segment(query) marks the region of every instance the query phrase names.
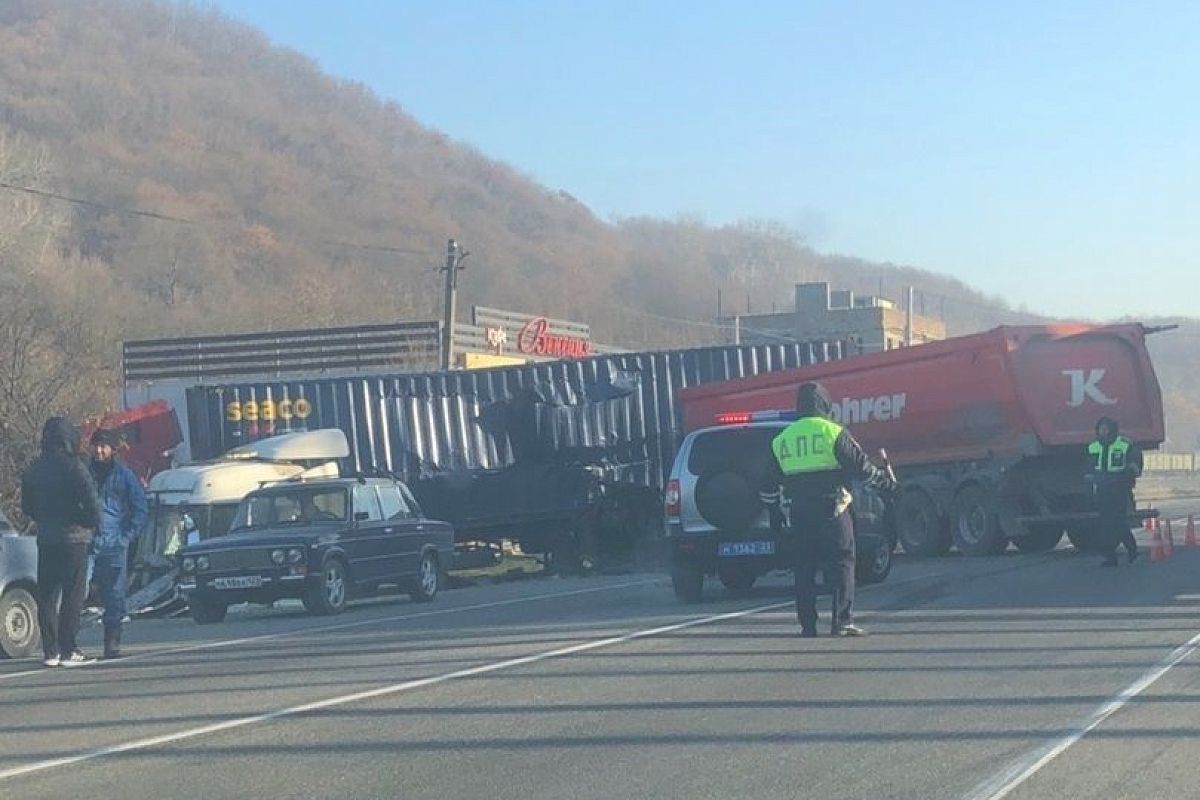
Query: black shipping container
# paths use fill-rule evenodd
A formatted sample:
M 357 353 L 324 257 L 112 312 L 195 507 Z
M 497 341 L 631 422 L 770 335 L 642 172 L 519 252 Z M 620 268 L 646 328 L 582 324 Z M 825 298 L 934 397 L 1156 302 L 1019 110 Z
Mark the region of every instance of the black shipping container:
M 846 347 L 840 341 L 715 347 L 676 351 L 609 354 L 583 359 L 464 371 L 273 381 L 193 388 L 188 391 L 188 415 L 193 458 L 210 458 L 255 439 L 293 431 L 335 427 L 345 431 L 352 451 L 343 468 L 347 473 L 396 474 L 410 485 L 430 515 L 452 521 L 463 538 L 513 537 L 572 518 L 594 505 L 598 495 L 618 496 L 623 489 L 640 488 L 658 498 L 681 438 L 681 422 L 676 403 L 677 389 L 842 358 Z

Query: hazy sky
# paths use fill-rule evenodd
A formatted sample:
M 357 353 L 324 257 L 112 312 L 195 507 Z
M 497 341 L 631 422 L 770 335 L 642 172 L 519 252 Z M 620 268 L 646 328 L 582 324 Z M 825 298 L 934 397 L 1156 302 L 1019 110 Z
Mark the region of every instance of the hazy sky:
M 1200 312 L 1193 288 L 1200 272 L 1200 2 L 982 2 L 724 1 L 458 2 L 331 3 L 314 0 L 221 0 L 217 6 L 317 60 L 328 72 L 363 82 L 425 123 L 512 165 L 549 187 L 567 190 L 604 217 L 696 215 L 715 225 L 747 218 L 779 220 L 794 227 L 817 249 L 939 270 L 1036 311 L 1082 317 Z

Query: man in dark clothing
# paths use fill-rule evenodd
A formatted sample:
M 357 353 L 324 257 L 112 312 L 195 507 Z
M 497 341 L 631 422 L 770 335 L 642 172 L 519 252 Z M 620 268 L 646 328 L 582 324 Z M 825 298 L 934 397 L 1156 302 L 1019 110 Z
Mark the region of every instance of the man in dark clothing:
M 895 491 L 895 482 L 888 473 L 875 467 L 848 431 L 830 419 L 832 404 L 829 394 L 818 382 L 801 384 L 796 397 L 799 418 L 774 438 L 760 497 L 768 506 L 773 528 L 780 529 L 786 524 L 781 501 L 788 503 L 795 562 L 796 610 L 804 637 L 816 637 L 817 620 L 815 576 L 821 568 L 833 589 L 832 635 L 861 636 L 866 631 L 853 624 L 855 549 L 853 521 L 849 512 L 851 482 L 857 479 L 887 491 Z
M 76 641 L 81 610 L 85 595 L 88 548 L 101 516 L 95 485 L 79 454 L 79 434 L 67 419 L 54 416 L 43 427 L 40 454 L 22 475 L 22 512 L 36 523 L 38 546 L 38 617 L 46 666 L 77 666 L 95 662 L 79 652 Z
M 1139 448 L 1119 433 L 1119 424 L 1111 418 L 1103 417 L 1096 424 L 1096 440 L 1089 445 L 1088 452 L 1094 496 L 1099 518 L 1099 543 L 1106 556 L 1101 566 L 1117 567 L 1117 546 L 1123 544 L 1127 552 L 1128 562 L 1132 563 L 1138 556 L 1137 544 L 1129 526 L 1129 513 L 1134 504 L 1133 489 L 1143 470 L 1143 455 Z
M 100 588 L 103 606 L 104 644 L 104 659 L 119 658 L 123 618 L 126 613 L 125 601 L 129 547 L 141 532 L 147 516 L 146 496 L 141 483 L 131 469 L 115 457 L 115 448 L 120 438 L 112 431 L 97 429 L 91 439 L 93 453 L 91 472 L 98 488 L 101 510 L 100 524 L 92 546 L 95 557 L 94 575 Z

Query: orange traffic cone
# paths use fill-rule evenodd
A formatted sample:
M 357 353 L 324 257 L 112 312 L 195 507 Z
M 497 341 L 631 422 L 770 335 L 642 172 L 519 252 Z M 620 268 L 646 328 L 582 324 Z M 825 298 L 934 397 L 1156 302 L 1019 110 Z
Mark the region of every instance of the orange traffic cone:
M 1188 547 L 1197 547 L 1197 541 L 1194 514 L 1189 514 L 1187 518 L 1187 522 L 1184 545 Z
M 1164 557 L 1168 558 L 1173 555 L 1174 544 L 1171 520 L 1168 518 L 1165 523 L 1165 536 L 1163 537 L 1164 547 Z
M 1150 559 L 1153 561 L 1160 561 L 1166 558 L 1161 531 L 1156 526 L 1152 528 L 1152 542 L 1150 552 Z

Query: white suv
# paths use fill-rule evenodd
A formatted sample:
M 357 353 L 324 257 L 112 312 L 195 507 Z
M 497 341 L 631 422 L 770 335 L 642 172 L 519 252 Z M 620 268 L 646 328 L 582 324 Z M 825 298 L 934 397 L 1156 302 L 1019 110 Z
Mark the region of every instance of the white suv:
M 686 436 L 675 458 L 666 492 L 665 513 L 675 595 L 685 603 L 701 600 L 705 575 L 716 575 L 728 590 L 747 591 L 759 577 L 771 571 L 791 568 L 788 533 L 772 531 L 766 511 L 758 496 L 763 472 L 768 463 L 771 441 L 792 419 L 790 412 L 762 412 L 726 416 L 726 424 L 696 430 Z M 890 507 L 878 493 L 856 486 L 852 508 L 856 530 L 857 554 L 856 579 L 862 584 L 885 581 L 891 569 L 896 532 Z

